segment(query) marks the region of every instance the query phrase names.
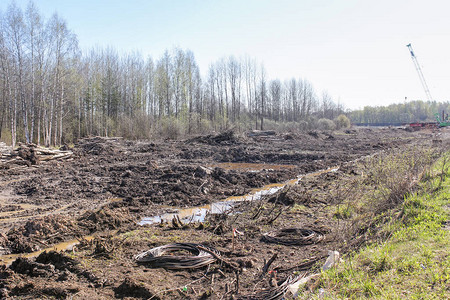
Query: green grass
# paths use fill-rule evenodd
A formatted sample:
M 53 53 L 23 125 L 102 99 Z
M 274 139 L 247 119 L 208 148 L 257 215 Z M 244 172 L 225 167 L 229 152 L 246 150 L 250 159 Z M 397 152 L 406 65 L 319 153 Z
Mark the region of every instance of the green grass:
M 441 159 L 435 166 L 427 177 L 427 182 L 422 182 L 418 192 L 407 197 L 400 207 L 400 211 L 388 222 L 383 223 L 381 230 L 388 234 L 389 238 L 382 242 L 374 243 L 344 257 L 344 261 L 336 268 L 323 272 L 321 279 L 322 299 L 450 299 L 450 232 L 447 223 L 450 219 L 450 175 L 449 168 L 442 164 L 450 164 L 448 159 Z M 448 157 L 449 153 L 443 156 Z

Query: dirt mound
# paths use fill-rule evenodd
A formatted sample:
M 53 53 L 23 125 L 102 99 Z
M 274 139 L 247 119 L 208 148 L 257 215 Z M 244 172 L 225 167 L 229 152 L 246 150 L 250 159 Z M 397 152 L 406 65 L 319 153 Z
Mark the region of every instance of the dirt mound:
M 19 257 L 11 264 L 10 269 L 17 273 L 27 275 L 31 277 L 49 277 L 53 276 L 56 272 L 55 267 L 50 264 L 46 264 L 38 263 L 26 258 Z
M 112 229 L 116 229 L 126 224 L 136 221 L 135 217 L 131 216 L 128 209 L 125 208 L 115 209 L 114 210 L 107 207 L 101 209 L 93 212 L 87 212 L 81 216 L 78 220 L 78 225 L 83 228 L 87 228 L 91 232 L 101 230 Z
M 79 140 L 75 147 L 78 154 L 82 154 L 87 155 L 85 154 L 98 155 L 113 155 L 117 153 L 121 147 L 120 142 L 121 138 L 91 137 L 93 138 L 87 138 Z
M 203 158 L 208 158 L 213 156 L 217 153 L 218 149 L 205 149 L 204 147 L 200 147 L 195 149 L 191 149 L 187 147 L 183 147 L 178 155 L 178 157 L 182 159 L 189 160 Z
M 194 143 L 192 142 L 202 143 L 210 145 L 215 145 L 219 144 L 226 145 L 235 144 L 240 142 L 238 137 L 237 137 L 235 132 L 233 130 L 229 130 L 216 135 L 211 135 L 195 137 L 195 138 L 188 140 L 188 143 Z
M 295 199 L 292 195 L 292 193 L 289 193 L 290 188 L 284 188 L 282 191 L 277 193 L 273 196 L 268 199 L 268 202 L 271 203 L 279 203 L 285 205 L 292 205 L 295 203 Z
M 56 232 L 61 233 L 66 233 L 71 230 L 73 230 L 76 225 L 69 219 L 59 215 L 55 215 L 53 216 L 47 216 L 28 221 L 25 225 L 23 229 L 23 234 L 28 237 L 33 235 L 34 236 L 47 236 L 56 233 Z
M 72 236 L 79 230 L 77 224 L 73 221 L 60 215 L 52 215 L 48 216 L 42 217 L 27 221 L 23 226 L 15 227 L 8 231 L 6 235 L 6 248 L 12 253 L 27 253 L 36 251 L 41 248 L 53 243 L 59 242 L 67 235 Z
M 36 251 L 40 249 L 40 246 L 23 235 L 19 230 L 15 229 L 11 230 L 13 231 L 8 232 L 7 237 L 8 237 L 7 246 L 7 252 L 14 253 L 28 253 Z
M 15 192 L 19 195 L 33 196 L 38 194 L 42 188 L 42 179 L 38 178 L 34 178 L 33 180 L 27 180 L 18 184 L 15 189 Z
M 307 132 L 308 135 L 316 139 L 329 140 L 336 138 L 330 132 L 324 131 L 318 131 L 314 130 L 312 131 Z
M 77 219 L 68 218 L 61 215 L 51 215 L 34 219 L 27 222 L 24 225 L 12 228 L 0 241 L 0 247 L 3 247 L 4 252 L 11 253 L 28 253 L 36 251 L 49 246 L 49 245 L 97 231 L 116 229 L 129 224 L 135 224 L 136 218 L 130 215 L 129 210 L 125 208 L 112 209 L 106 206 L 96 211 L 88 211 Z
M 5 265 L 0 265 L 0 282 L 4 280 L 12 277 L 14 273 L 13 273 L 11 269 L 6 267 Z M 1 282 L 0 285 L 1 287 Z
M 80 292 L 80 287 L 77 282 L 86 280 L 91 283 L 95 287 L 99 287 L 101 282 L 105 282 L 105 280 L 101 280 L 90 272 L 81 268 L 79 262 L 63 254 L 53 251 L 41 253 L 35 260 L 21 257 L 17 258 L 6 271 L 0 273 L 10 277 L 16 274 L 20 274 L 37 279 L 33 282 L 26 283 L 21 281 L 19 284 L 9 283 L 5 283 L 2 290 L 3 294 L 9 296 L 32 295 L 36 298 L 45 298 L 50 297 L 60 299 L 66 299 L 72 295 Z
M 153 299 L 157 300 L 161 299 L 155 295 L 151 290 L 149 286 L 143 282 L 137 282 L 129 277 L 127 276 L 121 284 L 114 289 L 116 298 L 121 298 L 130 297 L 144 299 Z
M 158 146 L 155 143 L 151 142 L 149 143 L 142 143 L 137 145 L 135 151 L 139 153 L 146 153 L 153 152 L 157 150 L 158 150 Z
M 77 262 L 71 258 L 61 253 L 55 251 L 52 251 L 48 252 L 44 252 L 39 255 L 36 259 L 36 262 L 46 264 L 52 264 L 58 269 L 62 270 L 66 269 L 73 270 L 76 265 L 78 265 L 78 262 Z
M 4 265 L 0 265 L 0 299 L 9 299 L 11 286 L 18 282 L 23 282 L 23 278 L 18 278 L 19 276 L 13 271 L 8 267 Z

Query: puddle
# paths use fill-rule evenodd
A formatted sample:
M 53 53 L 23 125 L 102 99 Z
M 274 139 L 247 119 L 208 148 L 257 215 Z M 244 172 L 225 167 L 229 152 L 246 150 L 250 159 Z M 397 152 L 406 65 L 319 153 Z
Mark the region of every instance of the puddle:
M 123 198 L 115 197 L 117 198 L 108 198 L 107 201 L 111 203 L 115 202 L 119 202 L 123 200 Z
M 169 222 L 177 215 L 183 222 L 203 222 L 207 214 L 219 214 L 228 212 L 240 202 L 247 201 L 253 201 L 261 199 L 261 197 L 274 194 L 286 186 L 297 184 L 302 178 L 317 176 L 324 173 L 336 172 L 340 167 L 333 167 L 328 169 L 306 174 L 307 175 L 301 175 L 294 179 L 282 183 L 270 184 L 258 189 L 254 189 L 248 194 L 241 196 L 233 196 L 218 202 L 201 206 L 183 209 L 179 209 L 172 213 L 167 213 L 149 217 L 142 218 L 138 225 L 146 225 Z
M 213 168 L 218 167 L 228 170 L 235 170 L 246 171 L 255 172 L 263 170 L 277 170 L 294 169 L 298 167 L 294 165 L 290 165 L 268 164 L 246 163 L 237 163 L 228 162 L 224 163 L 219 163 L 208 166 Z
M 173 213 L 167 213 L 155 216 L 143 218 L 138 224 L 141 225 L 145 225 L 171 221 L 177 215 L 182 221 L 195 222 L 203 222 L 207 214 L 221 214 L 230 211 L 234 206 L 240 202 L 256 200 L 260 199 L 262 196 L 274 194 L 288 184 L 294 184 L 299 181 L 296 179 L 285 183 L 268 185 L 260 189 L 256 189 L 244 196 L 233 196 L 225 199 L 225 200 L 201 206 L 183 209 L 180 209 Z
M 137 224 L 142 225 L 152 224 L 171 221 L 177 215 L 181 220 L 185 221 L 200 222 L 204 220 L 207 214 L 207 213 L 218 214 L 224 213 L 232 209 L 235 203 L 224 201 L 219 202 L 202 206 L 178 210 L 177 212 L 171 213 L 167 213 L 160 215 L 149 217 L 145 217 Z
M 181 220 L 194 222 L 203 221 L 207 214 L 220 214 L 229 211 L 240 202 L 257 200 L 264 196 L 273 194 L 285 187 L 285 186 L 297 184 L 302 178 L 317 176 L 324 173 L 335 172 L 340 168 L 338 167 L 334 167 L 328 169 L 306 174 L 307 175 L 301 175 L 294 179 L 281 183 L 267 185 L 261 188 L 252 190 L 249 194 L 241 196 L 235 196 L 227 198 L 225 200 L 202 206 L 184 209 L 180 209 L 173 213 L 168 213 L 151 217 L 147 217 L 142 219 L 139 225 L 153 224 L 163 222 L 167 222 L 171 221 L 173 217 L 177 215 Z M 72 250 L 74 246 L 80 243 L 79 239 L 74 239 L 37 251 L 30 253 L 3 255 L 0 256 L 0 264 L 8 266 L 16 259 L 19 257 L 32 258 L 36 257 L 45 251 L 63 251 Z M 121 201 L 121 198 L 111 198 L 107 200 L 111 202 Z M 83 238 L 89 241 L 94 239 L 94 236 L 85 236 Z M 66 207 L 63 207 L 58 210 L 64 209 Z
M 57 252 L 63 251 L 72 250 L 74 246 L 80 243 L 80 241 L 76 239 L 57 244 L 51 247 L 46 248 L 41 250 L 29 253 L 14 254 L 6 255 L 1 255 L 0 258 L 0 264 L 2 264 L 8 266 L 15 260 L 20 257 L 27 258 L 33 258 L 38 256 L 42 253 L 46 251 L 59 251 Z M 83 238 L 89 241 L 95 238 L 93 237 L 95 236 L 85 236 Z

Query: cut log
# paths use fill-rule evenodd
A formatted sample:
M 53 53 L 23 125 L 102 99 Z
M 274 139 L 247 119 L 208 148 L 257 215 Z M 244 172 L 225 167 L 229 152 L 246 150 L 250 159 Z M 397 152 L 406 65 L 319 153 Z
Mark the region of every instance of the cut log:
M 1 153 L 0 168 L 6 168 L 11 169 L 12 164 L 29 166 L 38 164 L 42 161 L 61 160 L 68 159 L 72 157 L 73 153 L 72 151 L 52 149 L 41 147 L 34 144 L 19 144 L 19 147 L 17 149 L 11 150 L 7 153 Z

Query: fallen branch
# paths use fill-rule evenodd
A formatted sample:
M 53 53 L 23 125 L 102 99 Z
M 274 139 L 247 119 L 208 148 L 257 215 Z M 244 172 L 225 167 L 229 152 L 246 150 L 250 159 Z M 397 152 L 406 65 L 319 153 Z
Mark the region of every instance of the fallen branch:
M 262 275 L 261 273 L 260 278 L 262 278 L 267 272 L 270 266 L 275 260 L 276 259 L 278 254 L 276 253 L 275 253 L 264 266 L 262 270 Z

